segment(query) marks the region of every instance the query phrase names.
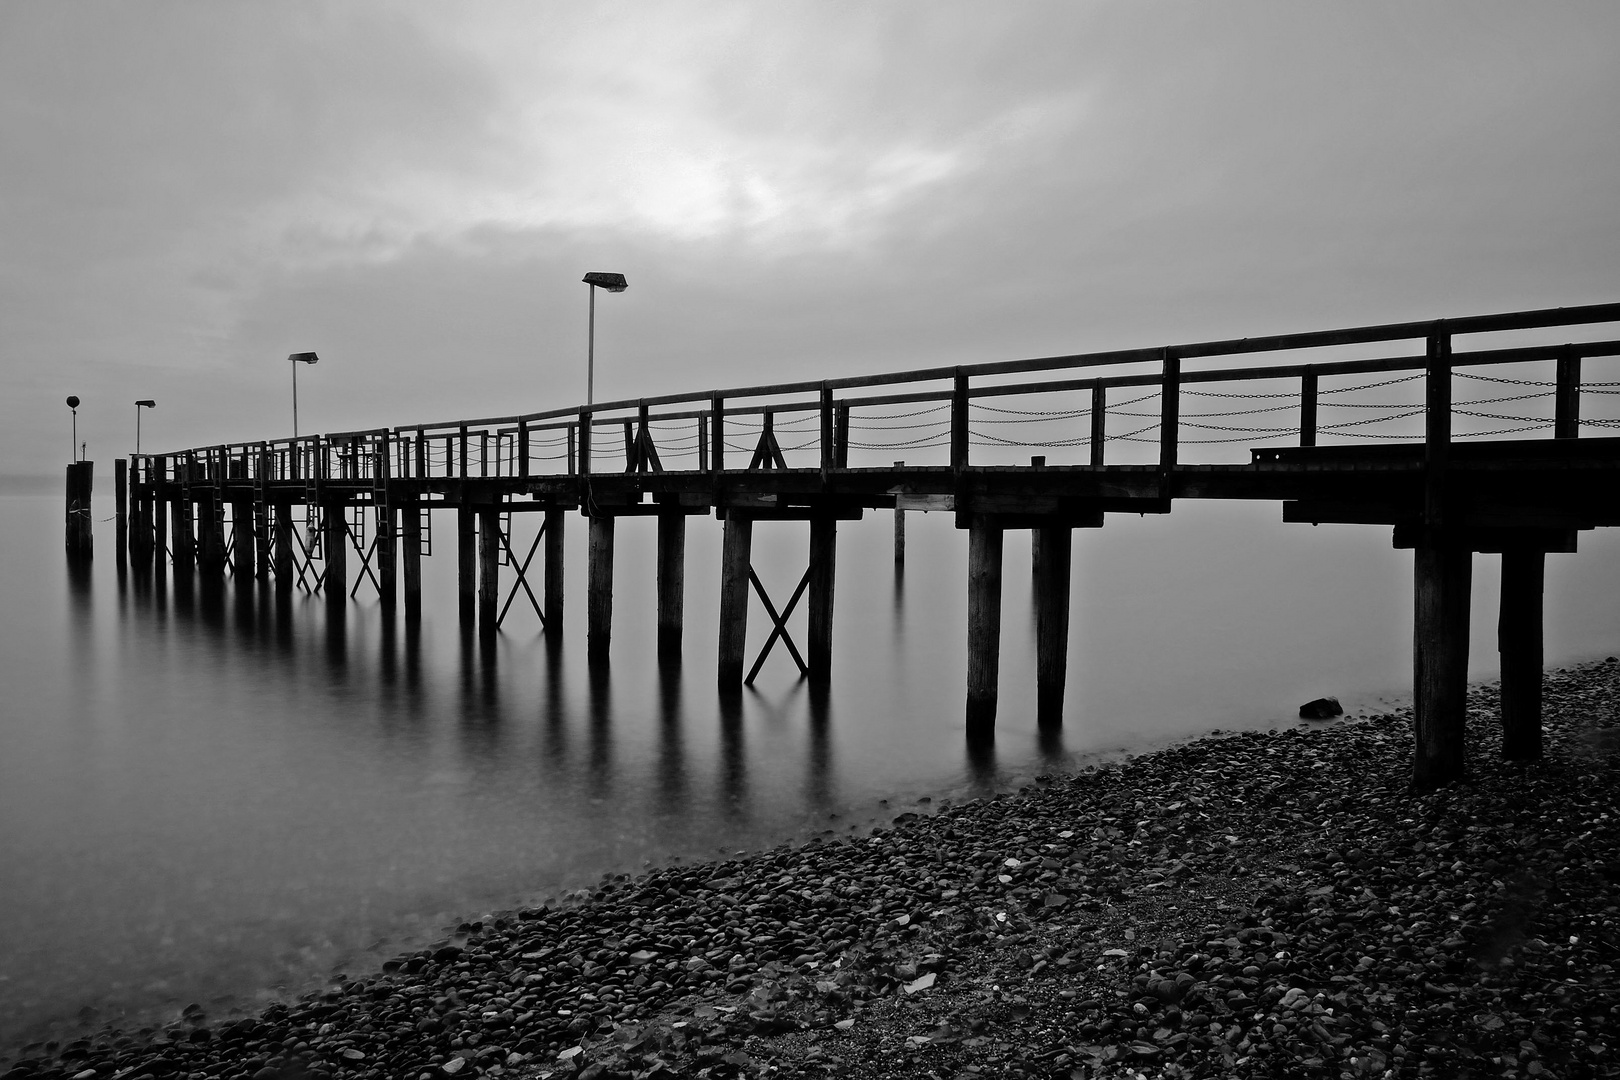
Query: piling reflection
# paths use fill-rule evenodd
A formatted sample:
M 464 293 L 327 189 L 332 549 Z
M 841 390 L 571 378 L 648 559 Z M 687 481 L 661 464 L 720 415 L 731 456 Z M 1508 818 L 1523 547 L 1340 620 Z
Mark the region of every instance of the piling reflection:
M 686 804 L 686 767 L 684 747 L 684 722 L 681 693 L 681 670 L 679 664 L 663 663 L 659 670 L 659 710 L 658 805 L 661 813 L 679 812 Z
M 736 819 L 745 818 L 747 813 L 746 801 L 748 796 L 743 719 L 743 696 L 739 690 L 722 689 L 717 700 L 720 741 L 720 766 L 719 770 L 721 805 L 727 816 Z

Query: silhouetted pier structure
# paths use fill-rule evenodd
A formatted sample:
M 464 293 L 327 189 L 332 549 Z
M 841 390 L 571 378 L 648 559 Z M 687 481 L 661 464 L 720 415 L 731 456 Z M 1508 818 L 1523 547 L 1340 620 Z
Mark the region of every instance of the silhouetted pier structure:
M 531 606 L 550 635 L 562 632 L 564 523 L 576 510 L 588 522 L 587 653 L 597 662 L 611 652 L 615 528 L 620 518 L 656 518 L 658 655 L 678 662 L 682 640 L 686 518 L 713 513 L 723 524 L 717 678 L 728 689 L 752 680 L 778 641 L 812 682 L 831 678 L 837 524 L 880 508 L 896 512 L 896 564 L 902 560 L 905 510 L 947 511 L 969 535 L 966 723 L 971 736 L 992 731 L 997 707 L 1003 535 L 1009 528 L 1034 530 L 1039 721 L 1059 723 L 1065 683 L 1073 529 L 1102 527 L 1108 513 L 1165 514 L 1181 499 L 1278 501 L 1285 521 L 1392 526 L 1395 546 L 1415 548 L 1415 784 L 1428 787 L 1462 776 L 1470 578 L 1473 552 L 1502 552 L 1502 701 L 1508 755 L 1538 755 L 1544 554 L 1575 551 L 1578 531 L 1620 523 L 1620 438 L 1579 438 L 1582 428 L 1606 430 L 1615 420 L 1581 417 L 1582 393 L 1613 394 L 1612 384 L 1582 384 L 1582 359 L 1620 354 L 1620 341 L 1528 341 L 1558 328 L 1620 322 L 1620 303 L 926 369 L 645 398 L 503 416 L 202 447 L 130 458 L 128 555 L 140 567 L 165 552 L 177 567 L 256 577 L 281 590 L 321 591 L 338 612 L 363 587 L 410 621 L 421 617 L 421 559 L 433 551 L 434 510 L 454 510 L 461 620 L 493 636 L 515 602 Z M 804 521 L 808 525 L 807 569 L 784 603 L 768 594 L 751 564 L 754 521 Z M 746 651 L 750 595 L 757 594 L 771 626 L 751 666 Z M 513 543 L 512 514 L 541 514 L 542 524 L 527 551 Z M 809 613 L 803 653 L 786 629 L 801 600 Z M 1490 375 L 1505 364 L 1539 365 L 1535 379 Z M 1247 445 L 1247 460 L 1204 462 L 1192 458 Z M 1514 411 L 1536 398 L 1551 399 L 1551 418 Z M 1501 396 L 1453 401 L 1459 383 Z M 1026 446 L 1048 451 L 1025 464 L 1002 460 Z M 1457 421 L 1499 425 L 1484 432 L 1453 431 Z M 1271 354 L 1262 366 L 1228 366 L 1252 354 Z M 868 463 L 904 447 L 909 462 Z M 1392 431 L 1404 419 L 1421 431 Z M 1047 460 L 1068 450 L 1074 463 Z

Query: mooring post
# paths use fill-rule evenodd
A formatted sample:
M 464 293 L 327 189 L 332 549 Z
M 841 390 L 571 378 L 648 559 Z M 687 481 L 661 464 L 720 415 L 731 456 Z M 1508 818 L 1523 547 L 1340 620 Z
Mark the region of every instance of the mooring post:
M 273 507 L 274 531 L 274 568 L 275 586 L 278 592 L 289 593 L 293 590 L 295 570 L 294 565 L 292 507 L 290 503 L 275 503 Z
M 1465 776 L 1466 696 L 1472 551 L 1435 530 L 1427 530 L 1415 548 L 1414 673 L 1415 750 L 1413 784 L 1416 788 L 1433 788 Z
M 728 510 L 724 525 L 720 593 L 718 656 L 718 683 L 723 690 L 735 690 L 741 687 L 744 672 L 746 636 L 751 564 L 752 519 Z
M 604 515 L 589 517 L 587 577 L 587 657 L 590 664 L 602 663 L 608 659 L 611 639 L 615 518 Z
M 421 612 L 422 533 L 421 524 L 422 507 L 416 499 L 410 499 L 399 506 L 403 534 L 401 538 L 405 602 L 405 616 L 408 623 L 420 622 Z
M 325 573 L 323 579 L 323 589 L 329 614 L 341 614 L 345 609 L 348 596 L 347 557 L 349 543 L 346 516 L 346 504 L 341 500 L 332 500 L 323 506 L 322 520 L 325 534 L 322 539 Z
M 257 563 L 252 504 L 250 500 L 238 499 L 231 502 L 232 526 L 232 545 L 234 557 L 234 574 L 240 580 L 252 580 Z
M 66 474 L 65 537 L 66 550 L 71 559 L 90 559 L 93 555 L 92 509 L 93 463 L 86 461 L 77 461 L 68 465 Z
M 477 565 L 475 515 L 474 508 L 464 501 L 457 507 L 457 559 L 459 610 L 460 622 L 463 627 L 471 627 L 476 619 Z
M 479 507 L 478 518 L 479 531 L 478 544 L 479 579 L 477 602 L 479 634 L 487 638 L 496 635 L 499 598 L 499 569 L 501 561 L 501 513 L 497 503 Z
M 1041 727 L 1061 726 L 1066 685 L 1066 666 L 1069 630 L 1071 568 L 1072 556 L 1072 530 L 1066 526 L 1051 526 L 1035 530 L 1037 556 L 1034 569 L 1037 643 L 1037 721 Z
M 829 511 L 812 516 L 810 524 L 807 642 L 807 664 L 811 682 L 828 683 L 831 674 L 836 560 L 837 519 Z
M 128 557 L 128 495 L 129 475 L 126 459 L 119 458 L 114 461 L 115 511 L 115 560 L 120 565 L 125 565 Z
M 1541 728 L 1545 551 L 1511 547 L 1503 552 L 1498 634 L 1501 678 L 1500 697 L 1502 732 L 1501 756 L 1514 760 L 1533 760 L 1542 757 L 1542 732 Z
M 657 517 L 657 650 L 660 661 L 679 663 L 682 650 L 684 603 L 684 580 L 686 519 L 679 506 L 662 509 Z
M 566 511 L 554 506 L 544 511 L 544 551 L 543 608 L 546 634 L 553 639 L 559 639 L 563 630 L 565 585 L 564 570 L 564 547 Z
M 988 734 L 993 731 L 996 716 L 998 691 L 1003 529 L 980 516 L 974 516 L 969 529 L 968 604 L 968 649 L 966 723 L 969 737 Z

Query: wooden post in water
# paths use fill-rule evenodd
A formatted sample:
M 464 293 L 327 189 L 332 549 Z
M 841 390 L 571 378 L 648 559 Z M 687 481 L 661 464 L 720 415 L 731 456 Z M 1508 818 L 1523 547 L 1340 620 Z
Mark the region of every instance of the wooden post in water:
M 475 513 L 473 508 L 464 501 L 457 507 L 457 563 L 460 624 L 465 628 L 473 626 L 476 616 L 476 580 Z
M 729 510 L 724 525 L 720 593 L 718 657 L 718 681 L 722 690 L 735 690 L 741 687 L 744 672 L 746 635 L 751 565 L 752 520 Z
M 272 572 L 272 560 L 274 547 L 273 534 L 273 509 L 264 496 L 264 489 L 261 487 L 259 496 L 254 500 L 253 507 L 255 538 L 255 552 L 257 559 L 255 577 L 261 580 L 268 580 Z
M 587 659 L 592 664 L 604 663 L 608 658 L 611 640 L 615 519 L 610 516 L 593 516 L 588 519 L 587 606 Z
M 657 519 L 657 651 L 660 662 L 677 663 L 681 660 L 684 610 L 684 578 L 686 519 L 680 508 L 676 506 L 661 510 Z
M 484 637 L 492 637 L 496 634 L 499 598 L 499 568 L 501 561 L 501 532 L 500 509 L 496 503 L 479 507 L 478 514 L 478 550 L 479 576 L 477 602 L 479 634 Z
M 321 540 L 326 568 L 322 586 L 329 615 L 341 615 L 345 610 L 348 586 L 346 565 L 349 544 L 346 519 L 346 504 L 338 499 L 324 504 L 322 518 L 325 534 Z
M 93 519 L 92 514 L 93 462 L 77 461 L 67 465 L 66 480 L 66 498 L 65 541 L 67 554 L 70 558 L 87 560 L 93 557 Z
M 392 612 L 397 608 L 398 594 L 398 562 L 396 556 L 397 543 L 396 508 L 389 502 L 375 508 L 377 529 L 374 559 L 378 576 L 380 607 L 385 612 Z
M 152 498 L 151 509 L 154 550 L 154 563 L 160 567 L 169 556 L 168 539 L 169 509 L 160 485 L 167 479 L 167 458 L 160 457 L 155 459 L 155 469 L 149 471 L 149 480 L 152 486 Z
M 1414 552 L 1415 587 L 1414 628 L 1414 706 L 1416 731 L 1413 786 L 1420 789 L 1433 788 L 1465 777 L 1465 725 L 1472 551 L 1436 530 L 1426 530 Z
M 177 569 L 191 569 L 196 563 L 196 538 L 193 529 L 194 510 L 192 502 L 183 495 L 172 503 L 172 529 L 174 536 L 174 563 Z
M 991 734 L 996 716 L 998 691 L 1003 529 L 975 515 L 969 527 L 968 605 L 968 646 L 966 724 L 970 737 Z
M 253 526 L 253 512 L 251 500 L 239 499 L 231 503 L 232 523 L 232 543 L 234 555 L 234 574 L 240 580 L 248 580 L 253 577 L 257 560 L 255 548 L 255 536 Z
M 128 493 L 129 481 L 128 462 L 120 457 L 114 462 L 115 508 L 115 560 L 120 565 L 125 565 L 128 557 Z
M 1501 678 L 1500 697 L 1502 732 L 1502 756 L 1514 760 L 1533 760 L 1542 757 L 1542 732 L 1541 728 L 1545 551 L 1510 547 L 1502 552 L 1502 572 L 1498 632 Z
M 405 606 L 405 617 L 408 623 L 420 622 L 422 597 L 421 592 L 422 553 L 421 506 L 414 498 L 401 504 L 399 510 L 402 520 L 402 535 Z
M 204 496 L 204 501 L 196 505 L 193 513 L 197 535 L 198 552 L 197 561 L 199 569 L 211 575 L 223 574 L 225 562 L 225 541 L 223 527 L 223 504 L 219 497 L 217 485 L 210 487 Z
M 905 510 L 897 505 L 894 511 L 894 562 L 897 569 L 903 569 L 905 561 L 905 548 L 906 544 L 905 525 Z M 895 461 L 893 467 L 897 470 L 904 467 L 904 461 Z
M 1035 565 L 1035 589 L 1037 648 L 1037 716 L 1039 727 L 1061 726 L 1066 683 L 1066 666 L 1069 630 L 1072 530 L 1065 525 L 1036 529 L 1038 558 Z
M 828 683 L 831 674 L 836 560 L 837 521 L 831 512 L 813 515 L 810 522 L 809 567 L 807 635 L 807 662 L 809 678 L 814 683 Z
M 564 595 L 564 546 L 566 511 L 551 506 L 544 513 L 545 520 L 543 602 L 547 635 L 556 638 L 561 636 L 563 629 Z
M 273 507 L 274 527 L 274 567 L 275 585 L 278 592 L 289 593 L 293 590 L 295 577 L 292 508 L 290 503 L 275 503 Z

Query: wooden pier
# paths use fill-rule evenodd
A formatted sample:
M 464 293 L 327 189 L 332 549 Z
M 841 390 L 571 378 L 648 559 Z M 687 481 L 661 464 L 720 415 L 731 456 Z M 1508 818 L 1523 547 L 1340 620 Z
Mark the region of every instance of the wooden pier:
M 1179 499 L 1276 501 L 1286 522 L 1368 524 L 1392 528 L 1395 546 L 1414 548 L 1415 784 L 1428 788 L 1465 775 L 1463 730 L 1472 553 L 1501 551 L 1504 752 L 1522 758 L 1539 754 L 1542 577 L 1546 552 L 1574 552 L 1579 531 L 1620 524 L 1620 438 L 1600 437 L 1615 421 L 1581 416 L 1583 394 L 1616 392 L 1581 382 L 1582 359 L 1620 355 L 1620 340 L 1553 341 L 1560 329 L 1620 322 L 1620 303 L 980 364 L 654 397 L 522 414 L 202 447 L 129 459 L 128 556 L 138 568 L 168 558 L 177 568 L 256 577 L 275 589 L 320 592 L 335 615 L 363 588 L 393 613 L 403 583 L 405 619 L 421 618 L 421 558 L 432 553 L 436 510 L 454 511 L 460 620 L 481 635 L 495 636 L 513 604 L 529 605 L 552 637 L 562 634 L 564 526 L 572 511 L 587 519 L 586 649 L 593 664 L 612 655 L 614 536 L 620 518 L 656 519 L 658 658 L 678 663 L 683 639 L 686 518 L 711 513 L 723 524 L 717 676 L 723 688 L 739 689 L 780 646 L 813 684 L 832 679 L 838 522 L 892 510 L 897 571 L 904 561 L 904 514 L 947 511 L 969 535 L 966 726 L 975 738 L 993 731 L 997 709 L 1004 531 L 1034 530 L 1039 722 L 1060 723 L 1066 676 L 1073 529 L 1101 528 L 1109 514 L 1169 514 Z M 791 594 L 771 596 L 752 567 L 754 521 L 805 522 L 806 569 Z M 514 546 L 511 518 L 527 512 L 542 516 L 531 548 Z M 808 614 L 806 640 L 794 641 L 787 624 L 802 602 Z M 750 662 L 748 619 L 756 597 L 763 616 Z M 1537 376 L 1507 379 L 1489 374 L 1507 364 L 1531 366 Z M 1547 418 L 1513 411 L 1536 397 L 1551 403 Z M 1507 394 L 1454 401 L 1457 387 Z M 1026 446 L 1046 451 L 1024 464 L 1008 456 Z M 1368 401 L 1384 391 L 1411 391 L 1407 401 Z M 909 462 L 870 463 L 904 447 Z M 1493 430 L 1454 432 L 1458 420 L 1481 424 Z M 1421 429 L 1401 434 L 1390 427 L 1406 417 Z M 1265 365 L 1229 366 L 1262 353 Z

